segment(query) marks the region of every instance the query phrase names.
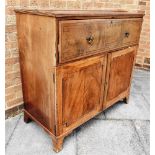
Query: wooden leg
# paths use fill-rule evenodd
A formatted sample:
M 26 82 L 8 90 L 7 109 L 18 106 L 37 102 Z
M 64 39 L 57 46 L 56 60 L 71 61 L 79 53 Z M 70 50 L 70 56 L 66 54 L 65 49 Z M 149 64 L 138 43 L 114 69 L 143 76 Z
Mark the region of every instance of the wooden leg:
M 62 148 L 64 137 L 62 137 L 58 139 L 53 139 L 52 137 L 53 146 L 53 150 L 56 152 L 58 152 L 62 150 Z
M 129 103 L 129 96 L 128 96 L 124 98 L 123 101 L 124 102 L 127 104 Z
M 28 115 L 27 116 L 26 112 L 24 112 L 24 122 L 27 123 L 31 122 L 32 121 Z

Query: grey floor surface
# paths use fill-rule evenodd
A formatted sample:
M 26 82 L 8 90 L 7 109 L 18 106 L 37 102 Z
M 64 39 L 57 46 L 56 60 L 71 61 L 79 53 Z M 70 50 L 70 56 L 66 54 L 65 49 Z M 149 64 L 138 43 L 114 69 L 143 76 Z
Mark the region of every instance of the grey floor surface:
M 74 131 L 72 134 L 65 138 L 62 152 L 56 153 L 52 150 L 52 144 L 50 136 L 40 127 L 34 122 L 27 124 L 23 123 L 23 113 L 17 116 L 6 120 L 6 155 L 55 155 L 53 154 L 62 155 L 150 155 L 150 103 L 150 73 L 147 71 L 138 70 L 134 70 L 130 97 L 129 104 L 124 104 L 122 101 L 116 104 L 96 117 L 86 123 Z

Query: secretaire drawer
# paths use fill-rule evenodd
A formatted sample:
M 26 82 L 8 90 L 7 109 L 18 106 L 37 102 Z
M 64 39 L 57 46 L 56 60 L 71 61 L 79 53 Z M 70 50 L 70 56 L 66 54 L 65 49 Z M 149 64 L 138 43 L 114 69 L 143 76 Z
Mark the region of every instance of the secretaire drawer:
M 73 20 L 71 21 L 64 21 L 60 22 L 60 37 L 59 35 L 60 49 L 59 60 L 60 62 L 64 62 L 70 60 L 82 57 L 93 54 L 97 52 L 97 50 L 104 48 L 104 24 L 105 20 Z
M 76 20 L 60 21 L 59 24 L 59 63 L 63 63 L 68 61 L 73 60 L 103 52 L 110 50 L 116 49 L 124 46 L 138 42 L 140 31 L 141 21 L 138 19 L 92 19 L 88 20 Z

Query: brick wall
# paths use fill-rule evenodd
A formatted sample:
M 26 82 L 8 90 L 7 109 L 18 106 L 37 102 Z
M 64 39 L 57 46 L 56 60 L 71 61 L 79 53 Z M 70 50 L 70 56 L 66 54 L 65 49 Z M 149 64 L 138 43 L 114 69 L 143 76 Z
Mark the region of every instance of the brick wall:
M 62 9 L 123 9 L 130 10 L 130 11 L 139 9 L 140 10 L 144 10 L 146 13 L 143 24 L 141 36 L 140 40 L 140 44 L 137 57 L 136 64 L 141 67 L 144 68 L 149 68 L 149 56 L 150 58 L 149 44 L 150 40 L 149 39 L 149 33 L 150 9 L 149 4 L 150 6 L 150 1 L 148 0 L 7 0 L 6 3 L 6 110 L 12 109 L 12 108 L 22 104 L 23 102 L 23 98 L 21 88 L 20 70 L 19 65 L 19 57 L 17 44 L 16 21 L 14 10 L 15 7 L 32 8 L 39 8 Z

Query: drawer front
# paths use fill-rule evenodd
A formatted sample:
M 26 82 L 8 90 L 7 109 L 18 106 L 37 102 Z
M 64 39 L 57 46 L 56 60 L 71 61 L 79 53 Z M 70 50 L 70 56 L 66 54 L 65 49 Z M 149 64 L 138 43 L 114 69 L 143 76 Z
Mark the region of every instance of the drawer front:
M 122 36 L 122 20 L 107 20 L 104 25 L 105 25 L 104 28 L 104 40 L 105 44 L 104 42 L 105 45 L 104 50 L 113 49 L 117 48 L 121 46 Z
M 90 20 L 78 20 L 60 21 L 59 26 L 60 31 L 59 32 L 59 63 L 63 63 L 69 61 L 92 55 L 110 50 L 116 49 L 121 47 L 135 43 L 138 43 L 141 27 L 141 19 L 92 19 Z
M 60 52 L 60 56 L 59 60 L 62 62 L 78 58 L 83 57 L 86 55 L 93 54 L 91 53 L 96 53 L 97 50 L 103 48 L 104 46 L 104 24 L 104 20 L 82 20 L 78 20 L 76 21 L 68 21 L 60 22 Z
M 142 19 L 131 19 L 129 20 L 125 20 L 123 23 L 123 27 L 122 25 L 123 29 L 122 33 L 123 39 L 123 41 L 122 42 L 124 46 L 126 45 L 130 45 L 134 43 L 138 43 L 139 41 L 140 34 L 142 22 Z

